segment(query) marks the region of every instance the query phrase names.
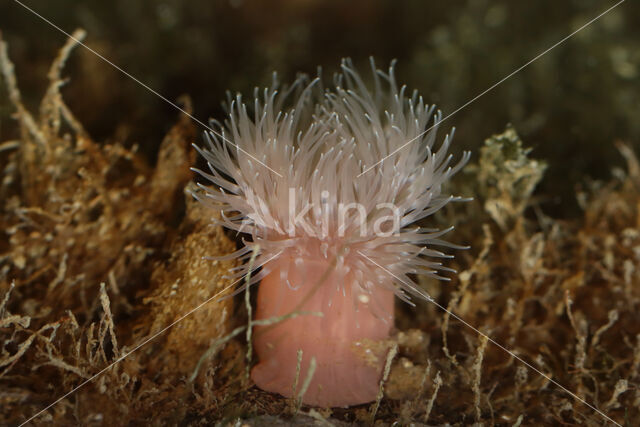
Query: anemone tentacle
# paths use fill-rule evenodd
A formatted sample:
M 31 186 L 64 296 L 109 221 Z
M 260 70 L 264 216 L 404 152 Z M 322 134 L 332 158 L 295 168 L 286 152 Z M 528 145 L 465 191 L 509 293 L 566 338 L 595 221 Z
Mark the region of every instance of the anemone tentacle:
M 264 269 L 251 279 L 253 284 L 269 273 L 269 263 L 264 263 L 280 251 L 291 257 L 313 257 L 332 258 L 341 273 L 336 277 L 348 277 L 355 298 L 367 294 L 373 285 L 388 287 L 390 273 L 393 277 L 393 293 L 409 302 L 410 295 L 424 297 L 425 293 L 407 274 L 416 273 L 441 278 L 440 272 L 451 271 L 436 259 L 449 257 L 431 246 L 463 248 L 440 239 L 448 231 L 410 227 L 413 223 L 431 215 L 449 203 L 462 199 L 443 193 L 443 185 L 470 160 L 467 151 L 454 166 L 448 150 L 453 136 L 453 129 L 436 148 L 436 135 L 443 115 L 415 92 L 407 96 L 407 88 L 396 84 L 393 62 L 386 73 L 371 65 L 375 87 L 370 90 L 348 59 L 343 61 L 333 88 L 321 89 L 318 78 L 311 81 L 305 76 L 300 76 L 289 89 L 280 90 L 276 81 L 269 89 L 255 90 L 253 101 L 247 105 L 239 94 L 229 102 L 229 115 L 224 124 L 212 121 L 211 125 L 217 132 L 206 133 L 207 148 L 197 148 L 208 164 L 209 172 L 196 170 L 212 186 L 201 186 L 206 192 L 200 199 L 222 213 L 220 223 L 227 228 L 250 235 L 253 242 L 259 245 L 260 253 L 255 265 Z M 247 272 L 249 266 L 243 266 L 234 276 L 240 277 Z M 236 256 L 248 258 L 248 250 L 240 249 Z M 378 163 L 373 169 L 359 177 L 365 167 Z M 282 174 L 282 179 L 255 160 Z

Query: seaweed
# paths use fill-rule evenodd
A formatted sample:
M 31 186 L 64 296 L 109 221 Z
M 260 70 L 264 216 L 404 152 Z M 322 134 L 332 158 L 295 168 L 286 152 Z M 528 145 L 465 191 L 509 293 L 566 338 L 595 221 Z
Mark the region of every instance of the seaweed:
M 50 67 L 48 88 L 36 116 L 24 105 L 6 43 L 0 40 L 0 66 L 20 138 L 0 143 L 3 180 L 0 186 L 0 222 L 7 241 L 0 243 L 0 424 L 17 424 L 29 419 L 36 424 L 140 424 L 152 419 L 158 424 L 324 425 L 409 423 L 514 425 L 601 424 L 606 420 L 574 396 L 580 397 L 622 425 L 640 416 L 640 323 L 637 316 L 640 300 L 640 166 L 632 148 L 620 142 L 617 147 L 628 165 L 606 181 L 585 181 L 575 196 L 583 211 L 579 217 L 560 220 L 545 215 L 535 191 L 551 161 L 535 160 L 512 126 L 485 141 L 477 163 L 457 182 L 459 192 L 475 199 L 442 212 L 439 221 L 456 224 L 456 240 L 466 239 L 472 248 L 453 263 L 460 272 L 447 284 L 420 277 L 420 282 L 434 299 L 399 311 L 396 335 L 382 346 L 387 357 L 380 398 L 372 404 L 351 408 L 313 409 L 254 388 L 245 376 L 251 366 L 250 348 L 241 335 L 255 325 L 244 303 L 234 307 L 233 283 L 224 276 L 235 263 L 202 258 L 234 252 L 235 245 L 212 220 L 213 213 L 192 199 L 192 176 L 194 125 L 181 116 L 158 146 L 157 161 L 152 165 L 135 147 L 111 141 L 95 142 L 61 97 L 62 69 L 76 43 L 68 40 Z M 301 396 L 313 372 L 301 373 L 296 384 Z M 186 111 L 192 111 L 188 98 L 181 99 Z M 73 35 L 80 40 L 85 34 L 79 29 Z M 549 380 L 565 386 L 573 396 Z

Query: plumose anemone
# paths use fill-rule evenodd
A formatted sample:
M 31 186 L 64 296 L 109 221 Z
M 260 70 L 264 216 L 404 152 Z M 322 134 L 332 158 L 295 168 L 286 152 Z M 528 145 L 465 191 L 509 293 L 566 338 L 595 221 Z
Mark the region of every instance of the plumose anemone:
M 300 76 L 293 85 L 279 92 L 277 82 L 262 91 L 255 90 L 253 102 L 247 106 L 239 94 L 228 103 L 229 115 L 224 124 L 212 121 L 213 132 L 206 132 L 207 147 L 199 150 L 211 172 L 197 171 L 214 185 L 201 187 L 205 190 L 200 200 L 220 212 L 222 226 L 251 236 L 241 249 L 227 257 L 248 260 L 254 250 L 259 251 L 254 263 L 245 263 L 233 273 L 236 279 L 259 267 L 246 286 L 259 282 L 256 319 L 268 319 L 294 313 L 320 312 L 323 316 L 299 315 L 272 325 L 256 327 L 253 344 L 260 361 L 250 373 L 258 388 L 292 397 L 298 384 L 297 369 L 305 376 L 313 357 L 317 366 L 302 400 L 307 404 L 322 406 L 345 406 L 371 402 L 378 393 L 385 355 L 363 355 L 361 343 L 388 339 L 394 324 L 394 295 L 411 304 L 411 297 L 430 298 L 412 279 L 413 275 L 439 276 L 441 271 L 452 271 L 437 260 L 450 257 L 433 247 L 459 247 L 439 239 L 449 230 L 427 229 L 414 225 L 460 197 L 441 193 L 443 184 L 466 164 L 470 155 L 467 151 L 456 165 L 451 165 L 452 155 L 448 153 L 452 133 L 437 148 L 433 146 L 442 115 L 414 92 L 409 97 L 405 86 L 396 86 L 393 62 L 386 73 L 372 66 L 374 87 L 369 90 L 349 60 L 344 60 L 331 88 L 321 88 L 321 80 Z M 298 351 L 302 349 L 302 361 L 298 367 Z

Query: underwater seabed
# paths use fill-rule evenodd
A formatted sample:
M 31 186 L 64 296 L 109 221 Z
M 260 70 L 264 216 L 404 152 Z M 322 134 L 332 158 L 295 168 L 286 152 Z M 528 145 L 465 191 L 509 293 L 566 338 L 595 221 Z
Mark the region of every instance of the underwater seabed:
M 574 218 L 557 220 L 547 215 L 535 190 L 548 168 L 563 167 L 535 159 L 512 127 L 487 139 L 468 167 L 452 182 L 456 194 L 473 195 L 474 201 L 449 207 L 436 215 L 437 225 L 456 224 L 450 240 L 472 245 L 448 265 L 458 271 L 449 284 L 418 277 L 432 298 L 544 374 L 538 374 L 427 300 L 397 310 L 396 330 L 385 345 L 398 351 L 389 360 L 378 401 L 350 408 L 317 409 L 255 388 L 248 376 L 251 359 L 246 338 L 247 312 L 241 296 L 220 301 L 217 297 L 231 294 L 232 282 L 223 276 L 236 265 L 234 261 L 207 261 L 202 255 L 223 255 L 235 251 L 236 245 L 220 228 L 209 226 L 211 213 L 191 198 L 195 154 L 190 145 L 197 133 L 194 123 L 181 115 L 161 142 L 155 165 L 133 148 L 113 141 L 95 142 L 60 96 L 61 69 L 71 48 L 71 41 L 54 63 L 47 92 L 38 110 L 24 106 L 5 44 L 0 52 L 3 79 L 20 131 L 19 140 L 0 142 L 3 177 L 0 189 L 2 232 L 0 266 L 0 374 L 1 424 L 19 424 L 79 385 L 83 387 L 39 415 L 33 423 L 123 425 L 155 421 L 171 424 L 231 422 L 240 417 L 246 425 L 373 422 L 473 423 L 526 424 L 581 423 L 600 426 L 601 416 L 549 381 L 549 377 L 622 424 L 638 417 L 638 392 L 631 385 L 640 379 L 640 323 L 637 318 L 640 299 L 640 166 L 632 148 L 619 142 L 618 148 L 627 165 L 606 182 L 586 182 L 576 196 L 582 212 Z M 196 312 L 182 317 L 206 301 Z

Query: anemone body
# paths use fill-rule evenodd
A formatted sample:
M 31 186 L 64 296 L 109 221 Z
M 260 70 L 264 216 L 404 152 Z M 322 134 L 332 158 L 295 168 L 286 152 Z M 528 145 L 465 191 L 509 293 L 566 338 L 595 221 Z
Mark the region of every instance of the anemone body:
M 369 340 L 382 340 L 387 338 L 393 325 L 394 293 L 386 289 L 374 288 L 372 294 L 378 305 L 376 315 L 358 300 L 353 307 L 352 291 L 353 278 L 340 277 L 341 273 L 332 267 L 328 260 L 316 257 L 304 258 L 282 255 L 273 262 L 273 271 L 262 280 L 258 291 L 257 320 L 284 316 L 292 312 L 319 313 L 323 316 L 306 314 L 269 326 L 256 327 L 254 346 L 261 360 L 252 370 L 252 378 L 259 388 L 292 397 L 299 395 L 307 376 L 311 379 L 304 393 L 304 403 L 321 406 L 348 406 L 374 400 L 379 388 L 379 375 L 385 354 L 366 354 L 373 351 L 367 347 Z M 335 292 L 331 284 L 346 283 L 345 289 Z M 294 286 L 282 286 L 284 275 Z M 311 370 L 310 364 L 312 357 L 315 362 L 315 370 Z M 301 358 L 298 369 L 298 350 Z
M 433 247 L 457 247 L 439 239 L 447 231 L 416 227 L 415 222 L 427 217 L 457 198 L 442 193 L 442 185 L 468 161 L 468 153 L 454 166 L 450 166 L 452 156 L 447 153 L 451 138 L 448 134 L 437 149 L 433 146 L 441 114 L 415 93 L 408 97 L 405 87 L 397 88 L 391 65 L 387 74 L 372 66 L 374 86 L 370 91 L 347 59 L 331 88 L 321 89 L 318 78 L 310 82 L 302 76 L 289 88 L 279 93 L 276 83 L 262 92 L 256 90 L 251 108 L 238 96 L 229 103 L 229 117 L 224 124 L 212 122 L 217 132 L 207 133 L 208 148 L 199 150 L 208 162 L 210 173 L 200 171 L 214 186 L 202 186 L 206 195 L 200 199 L 222 213 L 222 226 L 251 236 L 251 241 L 230 257 L 249 259 L 252 249 L 260 251 L 254 263 L 245 263 L 233 276 L 240 279 L 251 269 L 261 269 L 245 287 L 260 281 L 256 319 L 273 319 L 294 313 L 295 317 L 256 329 L 253 342 L 260 360 L 251 375 L 258 387 L 290 397 L 298 394 L 313 357 L 317 367 L 302 398 L 305 403 L 321 406 L 345 406 L 373 401 L 378 391 L 384 356 L 364 357 L 357 347 L 364 341 L 387 339 L 393 326 L 394 295 L 410 303 L 412 297 L 430 298 L 410 277 L 413 273 L 438 277 L 445 268 L 438 259 L 450 257 Z M 302 364 L 297 367 L 298 350 L 302 350 Z

